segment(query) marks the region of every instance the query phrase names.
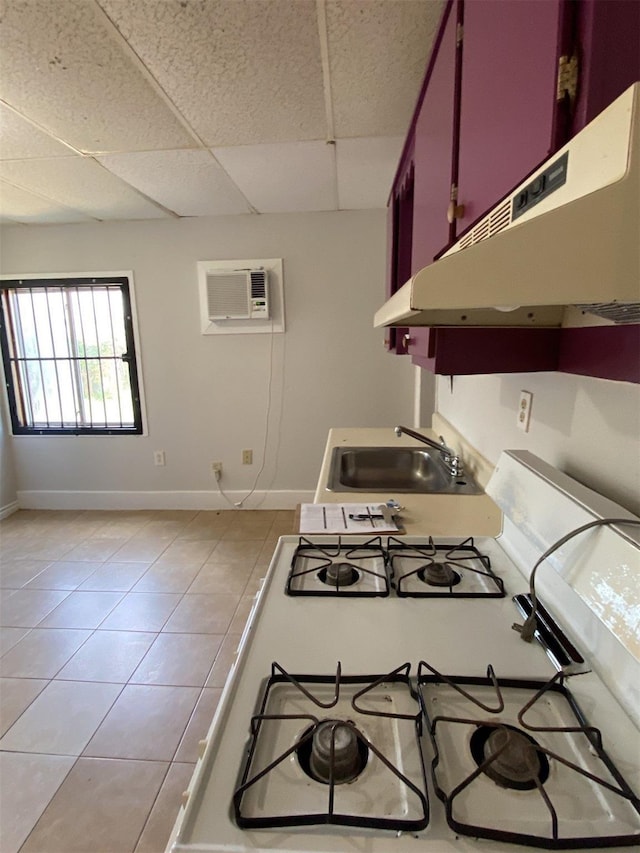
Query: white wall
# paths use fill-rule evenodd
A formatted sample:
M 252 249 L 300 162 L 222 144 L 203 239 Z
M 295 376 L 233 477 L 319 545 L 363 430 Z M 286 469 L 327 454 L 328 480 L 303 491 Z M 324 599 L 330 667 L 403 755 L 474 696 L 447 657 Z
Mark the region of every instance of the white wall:
M 14 463 L 8 428 L 8 422 L 4 405 L 0 405 L 0 519 L 10 513 L 16 508 L 17 490 Z M 0 374 L 4 379 L 1 369 Z
M 201 502 L 216 487 L 208 467 L 212 460 L 223 461 L 223 485 L 236 500 L 252 486 L 262 460 L 271 366 L 273 371 L 266 464 L 257 489 L 280 493 L 285 504 L 314 489 L 328 430 L 334 426 L 390 426 L 412 417 L 413 376 L 407 361 L 384 353 L 381 331 L 372 329 L 372 316 L 383 299 L 385 262 L 385 211 L 342 212 L 224 217 L 173 221 L 3 228 L 2 273 L 107 271 L 133 270 L 149 436 L 12 437 L 19 498 L 33 505 L 73 506 L 84 492 L 136 492 L 129 505 L 178 506 Z M 196 262 L 200 260 L 254 258 L 283 257 L 287 332 L 280 335 L 201 336 L 199 329 Z M 241 449 L 254 449 L 254 466 L 241 466 Z M 153 467 L 153 450 L 166 450 L 166 467 Z M 83 494 L 80 505 L 87 505 L 97 497 Z M 175 492 L 199 493 L 189 497 Z
M 501 449 L 527 449 L 586 485 L 600 492 L 635 513 L 640 513 L 640 387 L 636 385 L 557 373 L 533 373 L 529 374 L 454 377 L 452 392 L 448 378 L 440 377 L 437 382 L 437 410 L 465 435 L 474 446 L 493 463 L 497 462 Z M 527 434 L 516 427 L 520 390 L 533 392 L 530 429 Z

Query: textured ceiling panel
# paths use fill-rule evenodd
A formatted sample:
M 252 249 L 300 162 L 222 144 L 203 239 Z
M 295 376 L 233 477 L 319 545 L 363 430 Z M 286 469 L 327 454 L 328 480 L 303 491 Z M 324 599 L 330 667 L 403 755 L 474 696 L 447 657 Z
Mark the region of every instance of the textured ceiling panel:
M 314 0 L 145 0 L 126 3 L 121 0 L 99 0 L 102 7 L 208 147 L 295 140 L 324 139 L 326 135 L 322 71 Z
M 338 140 L 336 145 L 338 188 L 339 209 L 361 209 L 382 208 L 386 206 L 393 179 L 404 141 L 402 136 L 394 137 L 377 137 L 365 139 L 348 139 Z
M 301 211 L 384 206 L 398 137 L 406 131 L 444 0 L 0 0 L 0 173 L 12 187 L 5 189 L 5 219 L 21 216 L 20 221 L 75 221 L 75 216 L 104 219 L 155 218 L 171 215 L 201 216 L 259 211 Z M 331 133 L 338 145 L 324 144 Z M 219 151 L 221 168 L 210 154 Z M 94 154 L 101 162 L 74 153 Z
M 406 132 L 418 95 L 443 5 L 436 0 L 327 0 L 328 50 L 336 138 L 349 137 L 391 136 Z
M 0 182 L 0 219 L 23 223 L 73 223 L 90 221 L 90 218 L 76 211 L 68 209 L 26 191 L 10 185 L 4 182 Z
M 92 0 L 6 0 L 0 20 L 0 98 L 53 134 L 84 152 L 123 151 L 194 146 L 192 139 L 123 48 L 118 36 Z
M 32 157 L 45 157 L 68 156 L 73 155 L 73 151 L 34 126 L 28 121 L 0 103 L 0 158 L 5 159 L 24 159 Z
M 213 149 L 213 153 L 256 210 L 262 213 L 273 212 L 335 210 L 337 206 L 336 182 L 335 177 L 334 146 L 321 142 L 300 142 Z
M 162 210 L 145 199 L 93 160 L 78 157 L 0 162 L 0 177 L 16 185 L 98 219 L 126 219 L 159 218 L 167 216 Z
M 225 172 L 216 162 L 209 151 L 163 151 L 158 152 L 105 155 L 98 158 L 109 170 L 146 195 L 181 216 L 197 216 L 250 213 L 250 209 L 245 199 Z

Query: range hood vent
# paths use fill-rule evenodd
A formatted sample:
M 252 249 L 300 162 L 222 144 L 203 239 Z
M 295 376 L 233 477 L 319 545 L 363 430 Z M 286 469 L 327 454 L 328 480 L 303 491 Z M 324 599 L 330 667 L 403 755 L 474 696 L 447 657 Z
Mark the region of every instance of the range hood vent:
M 374 326 L 542 327 L 562 325 L 565 306 L 579 306 L 584 312 L 613 323 L 640 322 L 640 83 L 636 83 L 460 238 L 444 255 L 416 274 L 393 295 L 375 315 Z

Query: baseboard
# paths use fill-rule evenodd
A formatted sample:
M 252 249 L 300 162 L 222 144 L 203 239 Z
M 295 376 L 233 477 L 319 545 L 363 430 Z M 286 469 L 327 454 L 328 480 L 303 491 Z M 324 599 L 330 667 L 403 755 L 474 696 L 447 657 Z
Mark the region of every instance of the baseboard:
M 313 501 L 314 490 L 302 491 L 285 490 L 279 491 L 257 491 L 245 500 L 246 491 L 229 491 L 225 493 L 228 501 L 217 491 L 97 491 L 26 490 L 18 492 L 16 508 L 29 509 L 64 510 L 100 509 L 109 510 L 147 510 L 151 509 L 164 510 L 219 510 L 236 508 L 236 504 L 242 500 L 242 509 L 294 509 L 300 503 Z
M 14 501 L 1 507 L 0 508 L 0 520 L 4 519 L 11 515 L 18 510 L 20 506 L 18 501 Z

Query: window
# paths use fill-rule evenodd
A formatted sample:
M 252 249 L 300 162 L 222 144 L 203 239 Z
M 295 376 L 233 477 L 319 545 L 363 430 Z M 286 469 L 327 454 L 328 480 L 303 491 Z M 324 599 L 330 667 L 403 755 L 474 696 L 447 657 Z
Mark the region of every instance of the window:
M 14 434 L 142 434 L 141 408 L 134 342 L 129 281 L 127 276 L 110 277 L 19 279 L 1 281 L 0 337 L 12 424 Z

